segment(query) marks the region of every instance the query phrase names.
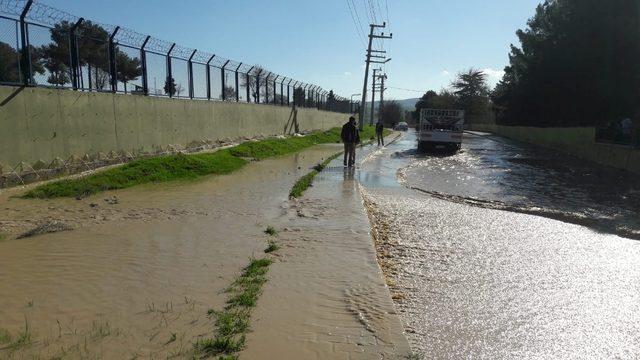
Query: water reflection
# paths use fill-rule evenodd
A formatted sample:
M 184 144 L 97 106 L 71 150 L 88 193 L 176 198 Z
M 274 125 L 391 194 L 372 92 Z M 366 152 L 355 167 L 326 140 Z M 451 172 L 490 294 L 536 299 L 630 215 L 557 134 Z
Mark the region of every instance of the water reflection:
M 410 149 L 395 153 L 395 157 L 416 160 L 400 171 L 401 182 L 407 186 L 421 190 L 443 199 L 475 205 L 540 215 L 588 226 L 595 230 L 640 239 L 640 185 L 635 176 L 628 172 L 601 166 L 557 152 L 507 140 L 485 134 L 466 134 L 463 150 L 451 156 L 435 155 L 421 155 Z

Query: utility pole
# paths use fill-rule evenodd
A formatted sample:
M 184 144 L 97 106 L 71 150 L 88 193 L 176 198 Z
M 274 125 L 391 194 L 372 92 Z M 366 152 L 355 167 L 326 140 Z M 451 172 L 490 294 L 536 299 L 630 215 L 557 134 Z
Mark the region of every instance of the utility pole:
M 374 33 L 376 28 L 386 28 L 386 22 L 381 25 L 374 24 L 370 24 L 370 29 L 369 40 L 366 57 L 366 61 L 364 81 L 363 88 L 362 97 L 359 115 L 359 128 L 361 131 L 364 127 L 364 112 L 365 108 L 370 64 L 373 63 L 384 64 L 392 59 L 387 59 L 383 61 L 373 60 L 371 58 L 383 59 L 387 58 L 384 56 L 376 55 L 372 53 L 378 53 L 382 54 L 386 53 L 385 51 L 375 50 L 372 49 L 373 39 L 377 38 L 380 39 L 392 39 L 392 34 L 385 36 L 384 33 L 378 35 Z
M 372 86 L 371 106 L 370 119 L 369 124 L 373 126 L 374 114 L 375 95 L 376 85 L 376 78 L 377 80 L 378 76 L 376 73 L 377 71 L 381 71 L 381 69 L 373 69 Z
M 385 86 L 384 84 L 387 77 L 386 73 L 382 75 L 379 75 L 380 80 L 381 78 L 380 95 L 379 112 L 379 116 L 382 116 L 382 113 L 384 105 L 384 96 Z

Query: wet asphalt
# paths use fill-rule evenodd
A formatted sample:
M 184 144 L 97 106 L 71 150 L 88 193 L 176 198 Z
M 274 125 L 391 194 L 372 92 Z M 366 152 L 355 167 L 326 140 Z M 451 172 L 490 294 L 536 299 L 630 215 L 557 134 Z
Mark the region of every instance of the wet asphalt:
M 394 142 L 367 155 L 352 176 L 359 181 L 365 200 L 373 204 L 377 226 L 386 230 L 386 255 L 395 263 L 390 275 L 395 292 L 403 294 L 395 299 L 412 347 L 427 358 L 490 358 L 494 359 L 605 358 L 633 359 L 640 357 L 640 255 L 639 228 L 640 186 L 633 175 L 587 162 L 562 154 L 484 133 L 466 133 L 462 151 L 455 154 L 420 154 L 416 152 L 415 133 L 410 131 Z

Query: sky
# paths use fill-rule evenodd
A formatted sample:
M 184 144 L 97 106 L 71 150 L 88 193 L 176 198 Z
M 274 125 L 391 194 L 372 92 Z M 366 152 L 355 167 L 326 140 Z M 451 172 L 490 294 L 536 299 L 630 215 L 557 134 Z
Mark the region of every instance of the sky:
M 503 68 L 508 65 L 509 44 L 517 44 L 516 30 L 525 27 L 540 0 L 327 0 L 323 1 L 279 0 L 108 0 L 37 0 L 43 3 L 96 22 L 122 26 L 191 48 L 195 48 L 249 64 L 258 64 L 276 73 L 320 86 L 346 97 L 362 92 L 366 46 L 362 34 L 369 31 L 368 24 L 373 16 L 379 21 L 387 21 L 388 27 L 379 31 L 393 32 L 393 39 L 375 42 L 376 49 L 384 49 L 392 60 L 385 67 L 387 77 L 385 99 L 400 99 L 420 97 L 425 90 L 438 90 L 449 85 L 457 73 L 472 67 L 485 70 L 492 85 L 500 79 Z

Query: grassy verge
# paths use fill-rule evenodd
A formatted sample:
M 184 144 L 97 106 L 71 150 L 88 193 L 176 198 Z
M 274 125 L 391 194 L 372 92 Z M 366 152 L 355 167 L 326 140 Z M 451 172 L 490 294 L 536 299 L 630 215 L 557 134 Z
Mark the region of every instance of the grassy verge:
M 340 141 L 340 128 L 335 128 L 328 131 L 313 133 L 303 137 L 292 137 L 284 139 L 271 139 L 246 142 L 231 148 L 213 153 L 185 155 L 181 154 L 136 160 L 122 166 L 79 178 L 61 180 L 39 186 L 23 195 L 22 198 L 82 197 L 108 190 L 123 189 L 140 184 L 193 179 L 201 176 L 213 174 L 226 174 L 239 169 L 248 162 L 243 158 L 263 159 L 293 153 L 317 144 L 330 143 L 336 143 Z M 366 127 L 361 136 L 364 140 L 374 135 L 374 127 Z
M 323 162 L 315 166 L 313 170 L 302 177 L 295 183 L 290 192 L 289 197 L 292 198 L 298 198 L 310 187 L 313 182 L 314 178 L 333 160 L 343 153 L 337 153 L 327 159 Z
M 122 166 L 79 178 L 62 180 L 39 186 L 23 195 L 23 198 L 45 198 L 86 196 L 102 191 L 127 188 L 139 184 L 155 182 L 163 182 L 184 179 L 194 179 L 201 176 L 211 174 L 226 174 L 234 171 L 245 165 L 248 161 L 234 156 L 227 150 L 223 150 L 213 153 L 187 155 L 181 154 L 136 160 Z
M 215 317 L 216 333 L 215 337 L 199 340 L 194 344 L 195 358 L 217 356 L 221 359 L 237 359 L 237 353 L 244 348 L 246 336 L 250 329 L 251 311 L 255 306 L 261 293 L 263 284 L 267 281 L 266 274 L 273 260 L 266 258 L 262 259 L 252 259 L 249 265 L 243 269 L 241 276 L 236 279 L 228 290 L 230 297 L 224 310 L 220 311 L 209 310 L 209 315 Z
M 252 158 L 260 160 L 271 157 L 293 153 L 308 147 L 319 144 L 330 143 L 337 143 L 341 142 L 340 134 L 342 128 L 334 128 L 324 132 L 313 133 L 303 137 L 292 137 L 284 139 L 270 139 L 254 142 L 246 142 L 235 147 L 230 150 L 233 155 L 241 157 Z M 365 140 L 375 136 L 375 128 L 367 125 L 361 133 L 361 138 Z

